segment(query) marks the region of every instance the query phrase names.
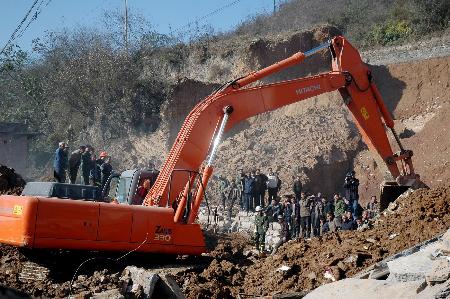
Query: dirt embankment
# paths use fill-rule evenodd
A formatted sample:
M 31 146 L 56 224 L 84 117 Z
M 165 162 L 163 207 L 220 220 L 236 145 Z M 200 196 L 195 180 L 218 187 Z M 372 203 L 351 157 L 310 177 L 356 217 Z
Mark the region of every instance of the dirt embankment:
M 249 245 L 234 236 L 221 240 L 218 246 L 209 254 L 213 259 L 208 267 L 200 271 L 187 271 L 179 275 L 178 282 L 185 286 L 184 290 L 188 298 L 236 298 L 240 294 L 245 294 L 251 296 L 300 291 L 308 291 L 331 281 L 322 276 L 327 268 L 337 279 L 352 276 L 366 267 L 396 253 L 428 239 L 448 229 L 450 221 L 450 186 L 429 190 L 424 189 L 416 191 L 406 198 L 401 198 L 397 201 L 398 207 L 390 214 L 381 216 L 377 221 L 373 229 L 363 232 L 350 231 L 328 234 L 319 238 L 315 238 L 310 241 L 291 241 L 280 248 L 276 255 L 262 258 L 246 253 L 244 249 Z M 284 272 L 277 270 L 282 266 L 287 266 L 291 269 Z
M 374 73 L 375 79 L 387 104 L 395 119 L 395 126 L 405 148 L 414 151 L 413 161 L 416 172 L 420 174 L 423 181 L 430 186 L 446 185 L 450 179 L 449 159 L 450 155 L 450 119 L 448 115 L 450 111 L 450 97 L 448 92 L 450 88 L 450 56 L 439 58 L 420 61 L 390 65 L 385 67 L 374 67 Z M 374 153 L 364 150 L 359 153 L 355 160 L 355 166 L 360 182 L 360 193 L 365 200 L 373 194 L 378 194 L 379 184 L 383 180 L 386 169 L 383 162 L 379 160 Z M 391 138 L 394 151 L 398 150 L 395 140 Z M 384 74 L 390 74 L 392 80 L 387 80 Z

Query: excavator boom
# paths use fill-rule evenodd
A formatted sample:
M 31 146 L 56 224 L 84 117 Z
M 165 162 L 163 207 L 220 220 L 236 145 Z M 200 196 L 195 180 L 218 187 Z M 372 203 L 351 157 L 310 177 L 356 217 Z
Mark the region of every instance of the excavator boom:
M 218 129 L 220 122 L 226 131 L 241 121 L 253 116 L 322 94 L 333 91 L 339 91 L 352 114 L 356 124 L 366 144 L 381 156 L 393 178 L 403 185 L 417 181 L 418 177 L 414 172 L 411 159 L 412 152 L 404 150 L 393 129 L 394 123 L 373 80 L 370 69 L 362 60 L 357 50 L 342 36 L 333 38 L 331 42 L 304 53 L 299 52 L 284 60 L 234 81 L 197 104 L 187 117 L 153 187 L 145 199 L 144 205 L 171 206 L 176 201 L 178 209 L 174 220 L 192 223 L 195 219 L 205 188 L 212 173 L 211 155 L 203 170 L 203 177 L 198 180 L 202 183 L 196 190 L 193 203 L 188 202 L 191 187 L 195 187 L 191 179 L 187 184 L 185 174 L 173 171 L 179 169 L 200 170 L 209 152 L 216 153 L 211 148 L 214 138 L 220 139 L 222 132 Z M 332 71 L 323 74 L 276 83 L 247 88 L 248 85 L 292 65 L 302 62 L 305 58 L 325 48 L 329 48 L 332 56 Z M 402 151 L 394 154 L 386 133 L 386 126 L 392 129 Z M 183 219 L 182 215 L 186 216 L 185 207 L 190 203 L 188 219 Z M 401 161 L 402 169 L 398 168 L 397 161 Z M 168 195 L 169 181 L 171 191 Z

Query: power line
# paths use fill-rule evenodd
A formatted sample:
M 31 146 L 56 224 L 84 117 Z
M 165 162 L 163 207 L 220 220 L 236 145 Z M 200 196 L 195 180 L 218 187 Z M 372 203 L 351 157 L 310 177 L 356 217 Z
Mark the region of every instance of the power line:
M 39 0 L 35 0 L 32 5 L 30 9 L 27 12 L 25 16 L 17 27 L 14 31 L 9 39 L 3 48 L 0 52 L 0 56 L 4 51 L 9 45 L 16 37 L 16 33 L 20 30 L 21 26 L 24 24 L 31 12 L 34 8 Z
M 24 33 L 33 21 L 35 21 L 39 15 L 42 11 L 42 6 L 45 0 L 41 0 L 37 7 L 36 8 L 35 12 L 33 15 L 33 16 L 29 21 L 25 27 L 25 28 L 22 29 L 19 34 L 16 38 L 21 38 Z M 47 0 L 47 2 L 45 5 L 46 8 L 52 0 Z
M 172 34 L 179 32 L 182 32 L 182 28 L 183 29 L 197 23 L 201 20 L 203 20 L 222 11 L 223 10 L 235 5 L 243 0 L 235 0 L 221 7 L 216 9 L 201 17 L 199 17 L 178 28 L 173 31 L 171 31 L 171 35 Z

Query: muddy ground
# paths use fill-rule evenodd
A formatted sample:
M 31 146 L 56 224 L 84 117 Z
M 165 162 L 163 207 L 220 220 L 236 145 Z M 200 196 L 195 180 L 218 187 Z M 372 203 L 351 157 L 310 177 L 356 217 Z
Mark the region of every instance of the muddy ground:
M 311 290 L 330 281 L 322 276 L 327 269 L 338 279 L 351 276 L 371 265 L 389 256 L 430 238 L 448 229 L 450 221 L 450 186 L 428 190 L 417 190 L 407 197 L 398 199 L 396 208 L 377 220 L 373 229 L 363 232 L 342 232 L 330 234 L 307 241 L 291 241 L 281 247 L 275 256 L 261 257 L 253 253 L 251 241 L 246 235 L 235 234 L 215 235 L 207 232 L 207 242 L 211 252 L 201 257 L 174 257 L 133 254 L 119 262 L 115 260 L 121 254 L 113 253 L 78 253 L 62 251 L 37 251 L 21 250 L 5 245 L 0 245 L 0 284 L 23 291 L 35 297 L 62 297 L 70 295 L 70 282 L 78 266 L 89 258 L 97 257 L 81 268 L 75 277 L 72 287 L 73 294 L 91 294 L 122 287 L 121 273 L 128 264 L 149 269 L 167 268 L 174 275 L 188 298 L 233 298 L 246 295 L 250 296 Z M 277 271 L 282 266 L 288 266 L 290 270 L 283 272 Z

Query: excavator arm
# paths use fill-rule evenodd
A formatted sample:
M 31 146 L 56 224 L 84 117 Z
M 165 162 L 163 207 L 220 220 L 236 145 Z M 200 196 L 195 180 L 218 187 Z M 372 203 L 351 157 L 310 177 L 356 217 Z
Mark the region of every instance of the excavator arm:
M 418 176 L 414 172 L 411 159 L 412 151 L 404 150 L 394 130 L 394 123 L 373 80 L 370 70 L 362 60 L 358 52 L 344 37 L 339 36 L 332 39 L 331 42 L 304 53 L 299 52 L 282 61 L 229 83 L 197 104 L 187 117 L 169 154 L 154 185 L 146 197 L 143 205 L 166 207 L 177 203 L 174 221 L 192 223 L 194 222 L 208 182 L 213 170 L 213 161 L 223 133 L 241 121 L 253 116 L 269 111 L 328 92 L 339 91 L 352 114 L 366 144 L 380 155 L 398 184 L 410 186 L 418 180 Z M 332 56 L 332 70 L 328 73 L 276 83 L 250 87 L 245 87 L 250 84 L 290 66 L 300 63 L 307 57 L 328 47 Z M 401 150 L 394 154 L 386 133 L 386 127 L 390 128 Z M 187 202 L 194 189 L 193 202 Z M 189 204 L 189 215 L 185 215 L 185 209 Z M 194 181 L 199 174 L 198 183 L 195 187 Z M 177 170 L 189 170 L 189 176 L 184 172 Z

